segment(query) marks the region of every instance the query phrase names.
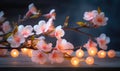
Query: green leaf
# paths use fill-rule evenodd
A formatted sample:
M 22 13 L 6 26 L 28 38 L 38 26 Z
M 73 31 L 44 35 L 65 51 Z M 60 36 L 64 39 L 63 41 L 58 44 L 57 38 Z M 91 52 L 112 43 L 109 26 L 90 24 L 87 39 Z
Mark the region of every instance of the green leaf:
M 31 40 L 32 42 L 35 38 L 34 34 L 32 37 L 31 35 Z
M 37 14 L 33 15 L 30 17 L 31 19 L 40 17 L 40 14 Z
M 7 39 L 8 37 L 12 35 L 12 33 L 9 33 L 5 35 L 4 38 Z
M 41 16 L 40 10 L 38 10 L 38 14 L 35 14 L 30 17 L 32 19 L 33 18 L 37 18 Z
M 83 22 L 77 22 L 78 25 L 82 27 L 86 26 L 87 25 Z
M 101 10 L 99 6 L 97 10 L 99 14 L 100 12 L 101 14 Z
M 15 26 L 15 27 L 13 31 L 13 35 L 17 34 L 15 33 L 18 32 L 18 27 L 16 23 Z
M 64 27 L 67 27 L 68 26 L 69 16 L 67 16 L 64 23 Z

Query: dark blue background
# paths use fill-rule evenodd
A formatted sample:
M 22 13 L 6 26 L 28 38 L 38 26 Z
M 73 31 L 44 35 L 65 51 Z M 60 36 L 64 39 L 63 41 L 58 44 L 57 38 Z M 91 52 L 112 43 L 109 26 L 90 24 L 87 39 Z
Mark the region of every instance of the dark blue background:
M 111 38 L 111 43 L 108 45 L 110 50 L 111 49 L 120 50 L 120 38 L 119 40 L 120 34 L 120 9 L 119 4 L 120 6 L 120 0 L 1 0 L 0 3 L 0 10 L 3 10 L 5 12 L 5 16 L 12 22 L 13 21 L 17 21 L 18 16 L 19 14 L 23 16 L 27 11 L 28 10 L 27 6 L 31 3 L 33 2 L 37 8 L 41 10 L 42 13 L 46 13 L 50 11 L 48 10 L 54 9 L 52 8 L 56 9 L 57 17 L 55 21 L 55 26 L 62 24 L 60 25 L 62 25 L 66 16 L 70 16 L 69 27 L 74 27 L 78 25 L 74 24 L 78 21 L 85 21 L 82 19 L 85 11 L 89 11 L 92 10 L 97 9 L 98 5 L 100 7 L 103 12 L 105 12 L 105 16 L 107 16 L 109 18 L 108 25 L 104 27 L 102 27 L 98 29 L 83 29 L 81 30 L 90 33 L 95 36 L 99 36 L 102 33 L 107 33 L 105 34 Z M 84 35 L 75 33 L 70 31 L 67 31 L 65 37 L 68 41 L 72 42 L 75 46 L 81 45 L 86 42 L 88 38 Z M 21 24 L 27 25 L 25 24 L 32 24 L 32 25 L 37 24 L 38 20 L 43 18 L 40 18 L 36 20 L 27 21 Z M 52 41 L 49 39 L 48 37 L 49 41 Z

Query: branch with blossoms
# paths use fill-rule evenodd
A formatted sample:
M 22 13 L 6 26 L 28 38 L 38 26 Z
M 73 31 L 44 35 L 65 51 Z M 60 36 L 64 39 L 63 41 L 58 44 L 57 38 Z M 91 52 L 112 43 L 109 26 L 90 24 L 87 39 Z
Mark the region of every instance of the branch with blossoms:
M 103 33 L 98 37 L 96 37 L 88 33 L 81 31 L 81 28 L 86 28 L 90 29 L 92 28 L 96 28 L 96 29 L 102 26 L 106 26 L 107 24 L 108 19 L 109 18 L 105 17 L 104 12 L 100 12 L 102 11 L 98 8 L 98 10 L 94 10 L 87 12 L 84 13 L 84 17 L 82 18 L 87 22 L 77 22 L 78 26 L 79 27 L 68 27 L 69 23 L 68 24 L 69 18 L 69 16 L 66 17 L 65 21 L 63 26 L 61 25 L 55 27 L 54 22 L 54 21 L 56 18 L 56 16 L 55 9 L 52 9 L 48 14 L 44 14 L 42 15 L 40 12 L 40 10 L 37 10 L 37 9 L 33 3 L 31 3 L 28 7 L 29 10 L 28 11 L 22 19 L 19 16 L 18 22 L 14 23 L 11 26 L 10 22 L 5 20 L 4 16 L 4 12 L 2 10 L 0 13 L 0 49 L 18 49 L 25 48 L 34 49 L 32 54 L 32 58 L 31 58 L 33 62 L 43 64 L 47 61 L 48 58 L 51 62 L 52 63 L 59 63 L 63 62 L 65 57 L 73 57 L 72 54 L 73 53 L 75 49 L 74 45 L 62 37 L 65 35 L 65 31 L 63 30 L 68 30 L 77 32 L 81 34 L 83 34 L 89 37 L 89 40 L 82 46 L 80 46 L 76 49 L 78 50 L 84 47 L 88 50 L 93 47 L 97 48 L 99 46 L 101 49 L 106 50 L 107 50 L 107 45 L 110 41 L 110 38 L 108 37 Z M 29 20 L 33 18 L 37 18 L 41 17 L 42 16 L 46 17 L 48 20 L 49 21 L 41 20 L 38 22 L 39 23 L 33 26 L 29 25 L 23 26 L 25 25 L 18 25 L 18 23 L 20 23 L 24 21 Z M 56 44 L 54 47 L 51 41 L 51 43 L 47 43 L 45 37 L 46 36 L 53 37 L 57 39 Z M 13 25 L 13 29 L 12 27 Z

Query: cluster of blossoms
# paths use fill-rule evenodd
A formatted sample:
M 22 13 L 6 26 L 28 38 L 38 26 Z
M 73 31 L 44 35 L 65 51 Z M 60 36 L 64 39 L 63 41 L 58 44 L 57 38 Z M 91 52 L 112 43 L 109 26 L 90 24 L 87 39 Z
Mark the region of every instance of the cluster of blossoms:
M 49 34 L 49 36 L 54 37 L 58 38 L 57 39 L 56 46 L 54 47 L 53 48 L 52 43 L 46 43 L 45 41 L 45 37 L 42 36 L 38 38 L 39 40 L 39 41 L 36 46 L 38 50 L 34 50 L 33 52 L 32 61 L 38 63 L 42 64 L 46 62 L 48 58 L 52 63 L 54 62 L 59 63 L 63 62 L 64 58 L 63 52 L 64 53 L 65 53 L 69 51 L 69 54 L 71 54 L 73 50 L 71 50 L 75 47 L 69 42 L 68 42 L 64 39 L 61 38 L 63 37 L 65 33 L 64 30 L 63 30 L 61 25 L 60 25 L 55 28 L 53 22 L 53 20 L 55 19 L 51 18 L 46 22 L 43 20 L 39 21 L 38 25 L 36 25 L 34 26 L 34 30 L 36 33 L 36 35 L 44 34 L 48 32 L 52 32 Z
M 83 19 L 87 21 L 92 22 L 92 24 L 94 27 L 98 27 L 107 25 L 108 18 L 104 16 L 104 12 L 97 13 L 99 12 L 96 10 L 92 10 L 94 11 L 85 12 L 84 15 Z M 94 42 L 90 39 L 88 41 L 84 46 L 85 47 L 88 49 L 88 48 L 93 47 L 97 47 L 97 43 L 98 43 L 99 47 L 102 49 L 107 50 L 107 45 L 110 41 L 110 38 L 108 37 L 103 33 L 98 37 L 94 39 L 98 42 L 96 43 Z
M 0 35 L 1 35 L 5 34 L 10 32 L 12 29 L 10 24 L 9 21 L 3 21 L 6 19 L 2 16 L 4 16 L 4 12 L 2 10 L 0 13 Z M 2 35 L 1 37 L 0 36 L 0 41 L 4 40 L 3 39 Z M 5 46 L 0 44 L 1 47 L 5 47 Z
M 29 25 L 23 26 L 25 25 L 21 25 L 17 26 L 17 30 L 13 35 L 13 33 L 7 38 L 7 42 L 11 44 L 9 45 L 13 48 L 17 48 L 21 46 L 21 44 L 23 44 L 27 41 L 28 43 L 28 40 L 27 39 L 32 36 L 34 36 L 36 35 L 40 37 L 36 37 L 32 40 L 38 40 L 38 41 L 34 47 L 38 48 L 36 49 L 38 50 L 33 50 L 31 60 L 36 63 L 43 64 L 49 60 L 52 62 L 50 63 L 61 63 L 65 60 L 64 59 L 65 54 L 70 55 L 72 55 L 74 48 L 75 48 L 72 43 L 69 42 L 65 39 L 63 37 L 65 34 L 65 32 L 63 28 L 65 28 L 64 26 L 60 25 L 56 27 L 54 25 L 54 21 L 56 16 L 55 9 L 53 9 L 47 14 L 42 15 L 48 19 L 47 23 L 45 20 L 40 20 L 37 24 L 33 26 Z M 107 22 L 108 18 L 104 16 L 104 13 L 102 12 L 98 13 L 97 9 L 92 11 L 86 12 L 85 11 L 83 19 L 91 23 L 94 27 L 98 27 L 107 25 Z M 110 41 L 110 38 L 108 37 L 103 33 L 98 37 L 97 38 L 93 38 L 97 41 L 95 42 L 91 40 L 93 39 L 89 39 L 87 43 L 82 46 L 88 50 L 90 48 L 95 47 L 96 47 L 96 49 L 98 44 L 101 49 L 105 50 L 107 49 L 107 45 Z M 23 19 L 27 19 L 27 18 L 31 17 L 31 15 L 37 16 L 41 14 L 39 12 L 36 8 L 33 3 L 28 6 L 29 10 L 28 11 L 24 17 Z M 11 26 L 10 26 L 8 21 L 4 21 L 6 22 L 3 22 L 1 27 L 2 29 L 2 31 L 0 31 L 0 35 L 5 34 L 3 33 L 8 33 L 12 30 Z M 51 37 L 55 37 L 57 39 L 56 44 L 54 47 L 52 43 L 47 43 L 45 37 L 41 35 L 46 35 L 46 34 Z M 0 22 L 2 22 L 4 13 L 1 10 L 0 15 Z M 0 40 L 2 40 L 2 37 L 0 37 Z M 68 28 L 70 27 L 65 26 Z M 86 26 L 89 27 L 89 26 L 90 25 Z M 32 43 L 33 42 L 29 43 L 32 44 Z
M 92 22 L 93 25 L 97 27 L 103 26 L 107 25 L 108 18 L 104 16 L 104 12 L 97 13 L 99 12 L 96 10 L 92 10 L 94 11 L 86 12 L 85 11 L 84 15 L 83 19 L 87 21 Z

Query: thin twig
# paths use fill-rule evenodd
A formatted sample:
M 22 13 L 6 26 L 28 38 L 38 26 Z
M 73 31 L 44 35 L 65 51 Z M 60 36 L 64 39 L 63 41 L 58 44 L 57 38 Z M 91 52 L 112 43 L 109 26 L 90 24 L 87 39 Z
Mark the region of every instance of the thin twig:
M 71 30 L 82 34 L 86 35 L 91 38 L 94 38 L 94 36 L 92 35 L 79 30 L 77 29 L 79 28 L 71 28 L 65 27 L 62 29 L 67 30 Z

